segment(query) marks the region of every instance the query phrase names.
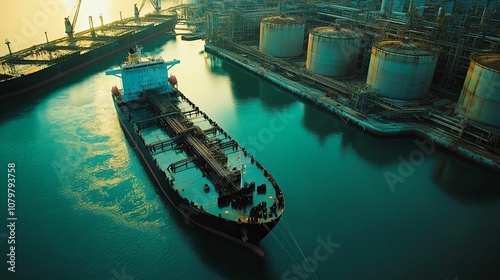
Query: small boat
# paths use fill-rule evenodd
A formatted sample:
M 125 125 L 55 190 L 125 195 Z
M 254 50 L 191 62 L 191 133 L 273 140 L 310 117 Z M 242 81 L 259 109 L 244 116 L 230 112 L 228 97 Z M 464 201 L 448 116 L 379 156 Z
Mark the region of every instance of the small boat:
M 190 34 L 185 34 L 181 36 L 181 39 L 185 41 L 192 41 L 196 40 L 201 39 L 204 37 L 203 34 L 199 33 L 192 33 Z

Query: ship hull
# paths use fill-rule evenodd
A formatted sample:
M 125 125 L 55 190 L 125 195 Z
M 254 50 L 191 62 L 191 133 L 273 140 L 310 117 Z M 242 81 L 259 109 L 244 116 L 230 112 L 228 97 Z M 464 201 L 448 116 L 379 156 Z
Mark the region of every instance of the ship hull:
M 56 63 L 48 67 L 33 73 L 4 81 L 0 85 L 0 100 L 16 96 L 30 92 L 57 80 L 76 71 L 93 64 L 100 60 L 122 51 L 136 45 L 162 35 L 173 30 L 176 23 L 176 17 L 171 17 L 173 18 L 154 26 L 140 31 L 127 34 L 112 40 L 106 44 L 90 50 L 82 54 L 78 54 L 71 55 L 66 59 Z
M 154 182 L 155 186 L 162 197 L 176 209 L 182 216 L 185 222 L 189 224 L 194 224 L 208 231 L 235 242 L 250 249 L 260 256 L 264 256 L 264 253 L 258 245 L 263 238 L 274 228 L 282 216 L 280 215 L 270 221 L 262 223 L 240 223 L 215 216 L 192 206 L 189 201 L 179 195 L 173 187 L 173 183 L 155 161 L 148 149 L 120 108 L 124 104 L 118 104 L 115 98 L 112 99 L 115 106 L 122 129 L 126 137 L 139 156 L 148 173 Z

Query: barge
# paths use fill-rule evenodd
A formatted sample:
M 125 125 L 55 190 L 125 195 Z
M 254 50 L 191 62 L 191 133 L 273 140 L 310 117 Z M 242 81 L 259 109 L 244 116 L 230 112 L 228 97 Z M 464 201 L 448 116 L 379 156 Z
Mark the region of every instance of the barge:
M 30 92 L 118 52 L 126 50 L 135 45 L 173 31 L 177 21 L 176 14 L 167 10 L 158 10 L 142 17 L 138 16 L 124 19 L 97 27 L 93 27 L 93 18 L 89 17 L 90 29 L 73 34 L 74 20 L 72 24 L 67 17 L 65 21 L 68 37 L 46 42 L 17 52 L 12 52 L 8 41 L 6 41 L 10 54 L 0 58 L 0 100 Z

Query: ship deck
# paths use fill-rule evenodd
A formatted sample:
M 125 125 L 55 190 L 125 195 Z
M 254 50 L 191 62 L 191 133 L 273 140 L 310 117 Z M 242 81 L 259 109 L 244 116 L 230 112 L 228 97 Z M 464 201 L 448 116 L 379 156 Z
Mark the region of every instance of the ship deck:
M 192 202 L 205 211 L 209 213 L 229 220 L 245 222 L 266 222 L 281 215 L 282 208 L 277 207 L 275 214 L 271 215 L 270 207 L 278 201 L 277 197 L 280 192 L 271 175 L 256 161 L 247 153 L 221 128 L 181 94 L 178 98 L 176 93 L 168 95 L 161 95 L 149 93 L 145 99 L 141 101 L 128 102 L 120 107 L 141 137 L 160 167 L 175 184 L 173 186 L 181 196 Z M 249 186 L 255 184 L 255 189 L 251 191 L 252 201 L 241 206 L 232 202 L 222 206 L 217 199 L 222 196 L 230 196 L 242 189 L 241 184 Z M 268 214 L 261 216 L 257 219 L 248 219 L 251 209 L 264 201 L 266 206 L 262 212 Z M 258 189 L 261 184 L 266 184 L 266 192 Z M 237 174 L 242 174 L 242 181 Z M 238 171 L 243 166 L 243 172 Z
M 73 55 L 83 54 L 93 49 L 126 35 L 155 26 L 173 18 L 174 16 L 165 10 L 156 15 L 150 14 L 141 17 L 139 21 L 132 17 L 99 26 L 79 32 L 74 35 L 74 41 L 70 42 L 67 37 L 35 45 L 29 48 L 14 52 L 10 55 L 0 57 L 0 82 L 17 77 L 34 73 L 50 66 Z

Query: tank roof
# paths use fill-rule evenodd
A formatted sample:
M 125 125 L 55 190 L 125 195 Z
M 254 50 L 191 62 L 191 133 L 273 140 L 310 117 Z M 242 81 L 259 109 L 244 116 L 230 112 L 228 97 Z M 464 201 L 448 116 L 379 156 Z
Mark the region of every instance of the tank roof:
M 381 41 L 375 44 L 374 43 L 374 47 L 380 50 L 387 52 L 401 55 L 416 56 L 435 56 L 439 54 L 440 50 L 439 48 L 424 45 L 414 42 L 410 42 L 398 40 L 384 40 L 386 41 Z
M 473 58 L 472 59 L 481 65 L 496 71 L 500 71 L 500 54 L 480 54 L 473 56 Z
M 336 26 L 325 26 L 323 27 L 318 27 L 313 29 L 313 30 L 309 33 L 315 35 L 313 36 L 318 36 L 332 38 L 358 38 L 362 37 L 362 34 L 349 29 L 343 28 Z
M 261 20 L 262 22 L 266 22 L 280 24 L 301 24 L 305 22 L 303 18 L 298 16 L 286 15 L 278 15 L 274 16 L 270 16 L 266 17 Z

